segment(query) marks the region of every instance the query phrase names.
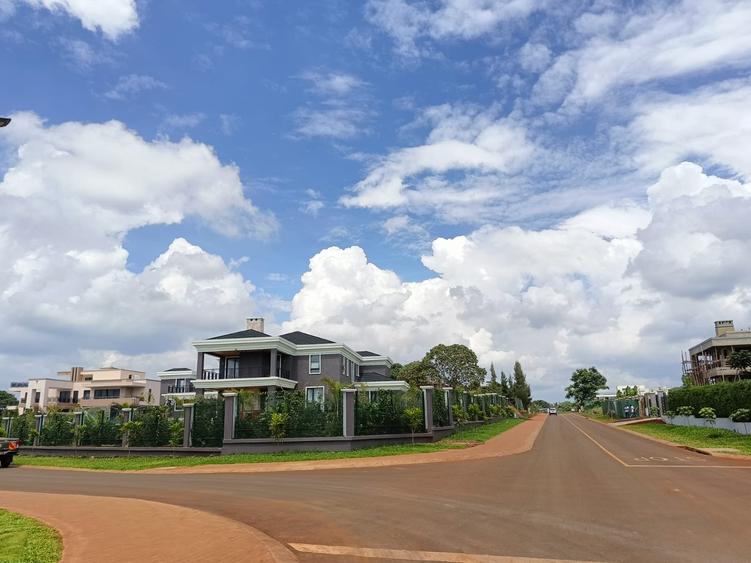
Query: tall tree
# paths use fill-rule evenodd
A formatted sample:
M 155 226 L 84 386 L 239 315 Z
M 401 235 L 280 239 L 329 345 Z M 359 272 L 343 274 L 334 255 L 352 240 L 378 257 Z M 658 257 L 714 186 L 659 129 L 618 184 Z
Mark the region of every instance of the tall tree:
M 526 377 L 520 364 L 517 360 L 514 365 L 513 372 L 513 382 L 511 386 L 511 395 L 515 398 L 521 401 L 525 410 L 528 409 L 531 399 L 531 390 L 526 381 Z
M 505 397 L 510 398 L 511 391 L 509 381 L 505 373 L 502 370 L 500 381 L 500 394 Z
M 484 380 L 486 373 L 484 368 L 479 367 L 476 354 L 467 346 L 459 344 L 447 345 L 439 344 L 431 349 L 422 361 L 431 367 L 441 384 L 455 388 L 460 387 L 474 389 L 479 389 Z
M 606 378 L 594 367 L 578 369 L 572 373 L 571 380 L 571 384 L 566 389 L 566 397 L 574 400 L 577 407 L 581 407 L 594 400 L 599 389 L 604 389 L 608 388 Z
M 732 368 L 738 369 L 742 372 L 751 372 L 751 350 L 737 350 L 732 352 L 728 360 L 728 365 Z
M 389 371 L 389 375 L 391 379 L 398 380 L 400 379 L 400 374 L 401 370 L 405 367 L 400 363 L 396 362 L 394 363 L 393 363 Z
M 437 377 L 434 369 L 423 360 L 411 362 L 403 366 L 399 371 L 399 378 L 412 386 L 431 385 L 435 385 L 440 383 Z
M 490 370 L 490 381 L 487 387 L 488 392 L 501 394 L 501 386 L 498 381 L 495 369 L 493 363 L 491 363 Z

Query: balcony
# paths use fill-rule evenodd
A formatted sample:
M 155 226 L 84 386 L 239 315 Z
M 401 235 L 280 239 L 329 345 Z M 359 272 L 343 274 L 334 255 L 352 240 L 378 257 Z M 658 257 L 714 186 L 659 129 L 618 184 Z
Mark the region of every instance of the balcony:
M 192 393 L 195 391 L 194 386 L 191 384 L 187 385 L 172 385 L 168 386 L 167 390 L 167 394 L 173 394 Z
M 201 379 L 206 380 L 238 379 L 271 377 L 267 368 L 259 367 L 245 367 L 241 369 L 234 367 L 222 371 L 218 369 L 204 369 Z M 280 373 L 280 377 L 290 379 L 290 371 L 283 369 Z

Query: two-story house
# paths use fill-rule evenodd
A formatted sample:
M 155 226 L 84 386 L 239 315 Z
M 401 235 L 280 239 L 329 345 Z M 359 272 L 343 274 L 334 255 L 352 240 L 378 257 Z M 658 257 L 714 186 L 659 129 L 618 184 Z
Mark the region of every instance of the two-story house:
M 369 390 L 407 390 L 407 382 L 390 379 L 389 374 L 392 363 L 388 357 L 366 350 L 356 351 L 344 344 L 299 331 L 274 336 L 264 333 L 264 320 L 260 318 L 248 318 L 246 322 L 246 330 L 231 333 L 193 342 L 197 355 L 196 379 L 192 382 L 197 392 L 255 388 L 267 392 L 279 389 L 298 389 L 304 391 L 309 401 L 322 401 L 325 395 L 325 379 L 346 385 L 354 385 Z M 215 367 L 207 367 L 209 361 L 213 361 Z
M 687 355 L 683 356 L 683 375 L 695 384 L 700 385 L 710 384 L 723 381 L 734 381 L 748 377 L 748 373 L 729 366 L 728 360 L 733 352 L 747 350 L 751 350 L 751 330 L 735 330 L 733 320 L 715 321 L 715 335 L 690 348 Z
M 141 371 L 110 367 L 87 370 L 81 367 L 74 367 L 70 370 L 57 372 L 58 378 L 38 378 L 30 379 L 25 384 L 18 382 L 12 384 L 11 391 L 19 397 L 18 409 L 21 414 L 27 409 L 34 409 L 44 411 L 52 405 L 63 410 L 70 410 L 74 407 L 106 407 L 116 404 L 158 404 L 160 388 L 157 380 L 147 379 L 145 373 Z

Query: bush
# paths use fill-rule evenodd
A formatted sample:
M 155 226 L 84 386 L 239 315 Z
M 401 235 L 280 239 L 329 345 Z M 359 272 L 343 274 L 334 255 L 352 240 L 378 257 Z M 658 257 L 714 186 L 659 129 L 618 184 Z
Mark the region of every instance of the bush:
M 716 424 L 716 417 L 717 419 L 716 413 L 714 409 L 710 407 L 704 407 L 699 410 L 698 417 L 705 419 L 705 423 L 712 425 Z
M 365 393 L 358 393 L 355 408 L 355 435 L 405 434 L 410 432 L 410 425 L 405 413 L 408 408 L 418 408 L 422 413 L 422 391 L 417 388 L 406 392 L 384 391 L 378 391 L 371 400 Z
M 31 433 L 35 428 L 35 413 L 32 411 L 26 411 L 23 415 L 19 415 L 13 418 L 11 425 L 11 437 L 19 439 L 22 444 L 29 443 L 31 440 Z
M 660 415 L 659 408 L 655 406 L 653 406 L 649 408 L 649 415 L 652 417 L 657 417 Z
M 83 425 L 75 429 L 74 433 L 79 445 L 91 446 L 114 445 L 121 445 L 121 425 L 116 418 L 110 418 L 104 410 L 93 410 L 85 412 Z
M 677 415 L 676 414 L 675 412 L 671 410 L 667 410 L 665 413 L 665 414 L 667 417 L 672 419 L 673 418 Z
M 735 422 L 751 422 L 751 409 L 745 408 L 742 409 L 738 409 L 732 413 L 730 415 L 731 420 Z
M 171 433 L 171 428 L 170 407 L 164 406 L 149 406 L 139 408 L 133 411 L 134 417 L 133 422 L 138 423 L 128 428 L 129 434 L 128 444 L 132 447 L 159 447 L 166 446 L 170 443 Z
M 473 420 L 477 422 L 482 415 L 482 411 L 480 407 L 475 403 L 469 405 L 467 410 L 468 416 Z
M 41 430 L 39 438 L 40 445 L 51 446 L 67 446 L 72 444 L 74 439 L 73 424 L 73 419 L 71 415 L 59 411 L 55 409 L 50 408 L 44 419 L 44 424 Z
M 170 436 L 169 445 L 173 447 L 180 447 L 183 445 L 184 425 L 183 420 L 173 420 L 170 424 Z
M 468 421 L 468 415 L 466 411 L 462 407 L 460 404 L 453 404 L 452 407 L 453 418 L 455 423 L 462 423 Z
M 694 407 L 686 405 L 682 406 L 679 406 L 676 410 L 677 414 L 680 416 L 692 416 L 694 413 Z
M 221 399 L 213 399 L 199 398 L 194 404 L 194 418 L 192 432 L 192 445 L 195 447 L 221 447 L 223 442 L 224 428 L 224 401 Z
M 448 409 L 445 399 L 445 393 L 440 389 L 435 389 L 433 395 L 433 422 L 435 427 L 448 426 L 449 422 Z
M 669 391 L 668 398 L 670 409 L 677 411 L 680 406 L 689 406 L 696 412 L 705 405 L 714 409 L 718 417 L 727 417 L 738 409 L 751 408 L 751 379 L 737 382 L 731 383 L 719 383 L 712 385 L 674 388 Z

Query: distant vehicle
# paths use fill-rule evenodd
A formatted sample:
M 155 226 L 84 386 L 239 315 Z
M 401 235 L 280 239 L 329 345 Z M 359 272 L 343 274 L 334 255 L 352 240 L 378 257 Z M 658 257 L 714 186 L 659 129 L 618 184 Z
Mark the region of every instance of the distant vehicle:
M 19 441 L 16 439 L 6 439 L 0 438 L 0 467 L 7 468 L 11 463 L 14 457 L 18 453 L 19 447 Z
M 548 410 L 548 414 L 551 415 L 557 415 L 557 408 L 553 407 L 550 407 Z

